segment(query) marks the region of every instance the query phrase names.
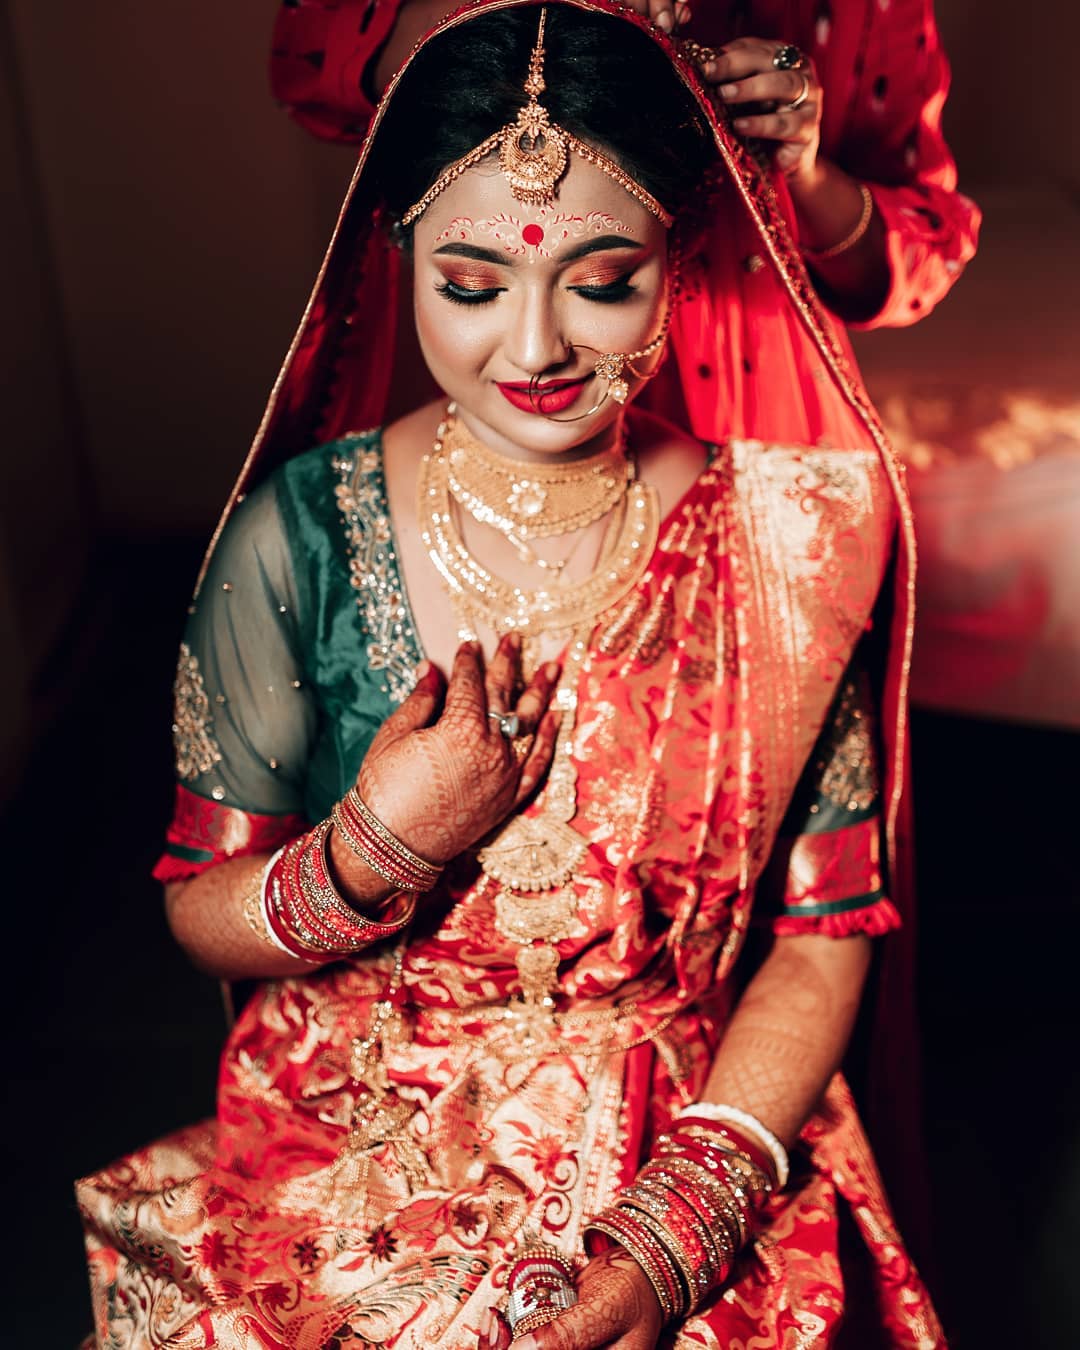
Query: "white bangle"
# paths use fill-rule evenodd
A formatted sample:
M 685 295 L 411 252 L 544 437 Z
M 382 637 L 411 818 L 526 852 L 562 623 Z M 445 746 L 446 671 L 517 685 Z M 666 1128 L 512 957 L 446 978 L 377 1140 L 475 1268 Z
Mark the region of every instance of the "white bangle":
M 295 960 L 298 953 L 287 948 L 278 937 L 269 918 L 269 906 L 270 898 L 268 888 L 268 882 L 271 871 L 286 846 L 282 846 L 269 859 L 263 871 L 259 887 L 259 912 L 266 938 L 271 944 Z
M 787 1182 L 790 1170 L 788 1153 L 781 1141 L 754 1115 L 737 1107 L 707 1102 L 697 1102 L 683 1108 L 675 1119 L 695 1116 L 722 1124 L 728 1124 L 740 1127 L 751 1134 L 772 1159 L 776 1169 L 778 1189 L 783 1189 Z

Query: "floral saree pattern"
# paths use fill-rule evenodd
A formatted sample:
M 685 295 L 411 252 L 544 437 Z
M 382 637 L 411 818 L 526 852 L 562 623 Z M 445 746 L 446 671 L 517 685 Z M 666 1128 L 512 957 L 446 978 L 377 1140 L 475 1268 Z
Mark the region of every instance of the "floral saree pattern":
M 690 260 L 669 363 L 695 434 L 721 448 L 662 526 L 658 546 L 635 590 L 596 624 L 580 675 L 573 753 L 584 860 L 565 896 L 572 918 L 561 941 L 556 1012 L 533 1014 L 519 1004 L 515 945 L 500 932 L 492 889 L 468 854 L 455 862 L 398 948 L 378 947 L 309 976 L 262 983 L 234 1026 L 222 1055 L 217 1113 L 79 1182 L 90 1264 L 96 1343 L 107 1350 L 325 1350 L 368 1345 L 474 1350 L 480 1313 L 502 1295 L 508 1259 L 519 1243 L 540 1236 L 577 1261 L 583 1226 L 631 1176 L 675 1111 L 699 1094 L 747 970 L 738 963 L 752 922 L 779 932 L 884 934 L 906 909 L 895 844 L 903 819 L 904 696 L 911 628 L 911 522 L 898 470 L 837 334 L 816 300 L 783 218 L 783 185 L 765 181 L 690 67 L 658 32 L 611 0 L 579 1 L 634 26 L 663 49 L 708 126 L 727 185 L 703 256 Z M 393 360 L 398 266 L 365 165 L 406 66 L 377 109 L 333 239 L 259 431 L 208 553 L 189 621 L 177 719 L 183 776 L 160 876 L 178 879 L 227 858 L 269 849 L 322 817 L 352 781 L 373 734 L 404 689 L 415 636 L 381 487 L 378 433 L 346 434 L 382 422 Z M 855 1344 L 929 1350 L 944 1344 L 932 1307 L 901 1242 L 848 1089 L 837 1077 L 803 1131 L 789 1187 L 773 1198 L 729 1282 L 666 1338 L 687 1349 L 829 1346 L 850 1330 Z M 893 639 L 880 707 L 881 781 L 856 653 L 871 621 Z M 770 373 L 770 395 L 727 407 L 705 375 L 753 360 Z M 513 0 L 483 0 L 443 21 L 442 33 Z
M 467 857 L 397 951 L 380 948 L 308 977 L 265 983 L 244 1010 L 223 1052 L 217 1119 L 179 1132 L 79 1183 L 79 1201 L 86 1222 L 99 1346 L 322 1348 L 371 1344 L 473 1350 L 480 1313 L 502 1295 L 508 1254 L 531 1233 L 579 1259 L 582 1226 L 630 1176 L 674 1113 L 699 1093 L 734 998 L 731 975 L 750 917 L 758 865 L 806 798 L 866 817 L 822 838 L 867 824 L 879 834 L 870 739 L 863 736 L 848 661 L 877 593 L 893 527 L 887 487 L 874 456 L 739 445 L 722 449 L 666 521 L 654 558 L 634 593 L 599 622 L 582 675 L 574 754 L 579 776 L 579 829 L 590 847 L 578 881 L 575 929 L 560 945 L 559 1015 L 531 1013 L 516 1001 L 515 945 L 498 931 L 493 888 Z M 900 1242 L 848 1091 L 838 1078 L 804 1132 L 793 1182 L 772 1201 L 731 1282 L 676 1333 L 680 1344 L 830 1345 L 845 1317 L 844 1265 L 854 1259 L 876 1292 L 892 1346 L 942 1345 L 928 1300 Z M 846 931 L 882 932 L 897 921 L 875 870 L 835 844 L 843 866 L 822 865 L 819 903 L 804 859 L 782 914 L 808 931 L 835 931 L 838 897 Z M 331 492 L 343 449 L 339 443 L 292 462 L 273 485 L 279 494 Z M 787 727 L 766 736 L 757 719 L 764 662 L 776 697 L 795 693 Z M 349 543 L 324 502 L 328 527 L 340 532 L 331 581 L 357 627 L 363 612 L 349 601 Z M 788 670 L 773 652 L 778 606 L 791 622 Z M 836 569 L 850 531 L 867 565 L 854 575 Z M 843 1251 L 840 1211 L 851 1214 L 862 1252 Z M 359 1109 L 374 1087 L 381 1097 L 375 1118 Z M 758 542 L 776 530 L 786 538 L 781 554 Z M 356 462 L 378 443 L 360 440 Z

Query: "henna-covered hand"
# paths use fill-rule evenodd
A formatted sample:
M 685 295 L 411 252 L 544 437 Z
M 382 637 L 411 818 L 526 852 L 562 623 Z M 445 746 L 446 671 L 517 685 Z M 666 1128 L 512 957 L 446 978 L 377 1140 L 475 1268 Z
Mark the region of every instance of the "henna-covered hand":
M 551 763 L 559 716 L 548 708 L 560 670 L 554 662 L 541 667 L 516 702 L 513 694 L 520 683 L 521 642 L 517 633 L 504 636 L 486 670 L 477 644 L 465 643 L 458 650 L 448 685 L 434 665 L 423 669 L 414 691 L 383 724 L 369 748 L 358 777 L 358 791 L 374 814 L 413 851 L 433 863 L 445 863 L 491 830 L 536 789 Z M 514 743 L 504 737 L 489 710 L 517 713 L 521 730 Z
M 551 1322 L 514 1342 L 514 1350 L 591 1350 L 604 1346 L 615 1346 L 622 1350 L 653 1350 L 661 1332 L 663 1319 L 659 1303 L 649 1281 L 636 1261 L 622 1247 L 613 1247 L 590 1262 L 576 1279 L 578 1303 Z M 502 1318 L 493 1313 L 481 1323 L 478 1350 L 507 1350 L 510 1335 Z

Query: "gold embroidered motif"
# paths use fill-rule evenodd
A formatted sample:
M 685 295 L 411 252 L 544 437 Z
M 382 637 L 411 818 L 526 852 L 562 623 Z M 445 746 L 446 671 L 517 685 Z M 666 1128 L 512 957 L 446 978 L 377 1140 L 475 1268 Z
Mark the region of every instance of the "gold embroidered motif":
M 366 653 L 370 669 L 383 672 L 382 690 L 395 705 L 403 702 L 415 684 L 414 670 L 420 659 L 420 647 L 404 592 L 393 541 L 393 532 L 383 486 L 381 453 L 357 443 L 353 454 L 334 455 L 331 464 L 339 480 L 335 486 L 335 497 L 345 525 L 349 557 L 349 580 L 357 595 L 357 604 L 367 640 Z
M 877 769 L 873 746 L 870 721 L 864 712 L 855 682 L 850 680 L 844 684 L 833 721 L 829 760 L 821 762 L 824 771 L 820 784 L 820 793 L 831 802 L 850 811 L 867 810 L 878 796 Z
M 627 652 L 627 660 L 649 666 L 655 663 L 667 648 L 674 619 L 674 597 L 670 587 L 663 589 L 651 602 L 646 593 L 636 589 L 603 630 L 597 641 L 597 650 L 605 656 L 621 656 Z
M 208 773 L 223 759 L 213 732 L 213 719 L 198 661 L 186 643 L 181 643 L 174 687 L 174 710 L 173 733 L 177 776 L 184 781 L 190 781 Z

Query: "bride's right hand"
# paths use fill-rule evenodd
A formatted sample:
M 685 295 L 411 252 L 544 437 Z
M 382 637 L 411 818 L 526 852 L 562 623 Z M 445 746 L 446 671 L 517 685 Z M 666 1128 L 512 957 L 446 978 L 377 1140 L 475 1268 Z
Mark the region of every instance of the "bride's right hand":
M 448 685 L 434 665 L 420 666 L 416 688 L 379 729 L 360 768 L 357 785 L 361 797 L 378 819 L 412 851 L 434 864 L 445 863 L 493 829 L 537 788 L 552 761 L 559 716 L 548 708 L 560 673 L 556 662 L 541 667 L 515 704 L 514 691 L 520 681 L 521 641 L 516 632 L 503 637 L 486 671 L 478 645 L 466 642 L 458 649 Z M 516 712 L 521 727 L 514 741 L 505 738 L 491 712 Z

